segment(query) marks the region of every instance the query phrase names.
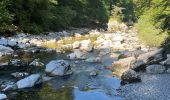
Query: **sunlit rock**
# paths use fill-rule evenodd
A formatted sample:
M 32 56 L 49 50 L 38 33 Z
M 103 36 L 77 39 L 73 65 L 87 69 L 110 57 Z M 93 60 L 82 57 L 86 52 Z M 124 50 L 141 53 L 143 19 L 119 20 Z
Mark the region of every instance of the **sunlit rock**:
M 7 97 L 6 95 L 1 93 L 0 96 L 0 100 L 4 100 L 8 98 Z
M 45 72 L 48 73 L 53 76 L 57 76 L 55 75 L 62 76 L 68 74 L 67 72 L 70 72 L 71 69 L 69 63 L 67 61 L 63 60 L 54 60 L 50 62 L 49 62 L 46 66 Z M 71 72 L 70 74 L 72 74 Z
M 81 44 L 80 49 L 84 51 L 92 51 L 93 50 L 93 46 L 90 39 L 86 40 L 81 41 Z
M 36 59 L 28 65 L 33 66 L 35 66 L 40 67 L 45 65 L 41 62 L 40 63 L 40 59 Z
M 129 57 L 127 58 L 121 59 L 112 63 L 112 68 L 111 68 L 114 73 L 115 71 L 115 73 L 119 75 L 117 76 L 121 76 L 122 73 L 130 69 L 133 64 L 135 63 L 136 59 L 133 57 Z
M 80 47 L 81 43 L 79 41 L 75 41 L 73 44 L 73 49 L 78 49 Z
M 23 88 L 27 88 L 32 87 L 41 82 L 41 75 L 39 74 L 33 74 L 23 79 L 19 80 L 16 84 L 19 89 Z

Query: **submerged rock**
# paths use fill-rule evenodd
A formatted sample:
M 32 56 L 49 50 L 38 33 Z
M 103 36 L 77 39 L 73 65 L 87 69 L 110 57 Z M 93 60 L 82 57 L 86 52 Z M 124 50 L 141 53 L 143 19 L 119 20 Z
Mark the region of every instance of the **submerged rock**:
M 35 66 L 40 67 L 45 65 L 41 62 L 40 63 L 40 59 L 36 59 L 28 65 L 33 66 Z
M 140 82 L 141 80 L 140 76 L 134 71 L 134 70 L 130 69 L 126 71 L 122 74 L 121 78 L 124 83 L 131 83 L 136 82 Z
M 53 76 L 57 76 L 55 75 L 61 76 L 65 75 L 72 74 L 72 72 L 70 66 L 68 62 L 64 60 L 54 60 L 50 62 L 46 65 L 45 73 L 46 72 Z
M 14 59 L 10 60 L 9 66 L 10 65 L 15 66 L 26 66 L 27 64 L 23 61 L 19 59 Z
M 99 57 L 92 57 L 85 60 L 85 61 L 90 63 L 94 63 L 101 62 L 101 58 Z
M 0 100 L 8 99 L 6 98 L 8 97 L 4 94 L 0 93 Z
M 16 84 L 19 89 L 24 88 L 32 87 L 35 86 L 35 85 L 40 83 L 41 81 L 41 75 L 39 74 L 33 74 L 23 79 L 19 80 Z
M 16 78 L 21 78 L 29 75 L 29 73 L 23 72 L 14 72 L 16 73 L 11 73 L 11 77 L 12 76 Z
M 67 55 L 68 58 L 71 59 L 85 59 L 84 54 L 80 49 L 75 49 L 73 53 Z
M 146 67 L 146 72 L 148 73 L 155 74 L 159 74 L 165 72 L 166 69 L 165 66 L 156 64 L 152 65 L 148 65 L 150 66 Z

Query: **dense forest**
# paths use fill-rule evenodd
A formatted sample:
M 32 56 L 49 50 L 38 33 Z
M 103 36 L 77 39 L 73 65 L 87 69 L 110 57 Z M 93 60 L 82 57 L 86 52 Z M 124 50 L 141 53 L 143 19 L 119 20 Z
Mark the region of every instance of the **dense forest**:
M 69 27 L 105 27 L 107 22 L 108 22 L 109 18 L 117 18 L 124 22 L 125 22 L 129 25 L 134 25 L 138 31 L 141 38 L 152 44 L 155 41 L 159 41 L 155 44 L 161 44 L 167 36 L 170 31 L 170 0 L 0 0 L 0 33 L 3 34 L 15 32 L 37 33 L 49 31 L 56 31 L 68 28 Z M 156 38 L 151 40 L 147 38 Z

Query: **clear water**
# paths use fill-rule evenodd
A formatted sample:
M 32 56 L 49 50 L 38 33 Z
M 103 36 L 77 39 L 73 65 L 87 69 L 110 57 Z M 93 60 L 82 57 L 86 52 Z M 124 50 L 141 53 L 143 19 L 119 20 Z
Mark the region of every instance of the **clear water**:
M 32 88 L 24 89 L 22 90 L 10 91 L 6 93 L 10 100 L 122 100 L 124 99 L 118 96 L 117 95 L 116 90 L 120 85 L 120 80 L 117 78 L 112 76 L 112 72 L 111 71 L 104 68 L 103 64 L 99 63 L 91 64 L 81 61 L 80 60 L 78 64 L 73 63 L 75 62 L 71 60 L 68 61 L 73 65 L 72 69 L 74 72 L 74 74 L 70 76 L 60 77 L 56 77 L 46 83 L 40 84 Z M 54 59 L 64 59 L 66 56 L 66 54 L 46 53 L 40 53 L 38 54 L 30 55 L 24 58 L 25 59 L 29 59 L 40 58 L 42 62 L 46 63 L 45 64 Z M 9 74 L 11 73 L 11 69 L 10 71 L 5 73 L 4 74 L 2 70 L 0 72 L 1 76 L 0 79 L 2 80 L 6 79 L 7 80 L 12 80 L 12 79 Z M 90 76 L 89 73 L 94 70 L 98 70 L 98 75 L 96 76 Z M 14 72 L 19 69 L 13 68 L 13 72 Z M 8 66 L 8 67 L 12 68 L 10 66 Z M 38 70 L 39 72 L 39 69 L 35 69 Z M 45 68 L 40 68 L 43 69 Z

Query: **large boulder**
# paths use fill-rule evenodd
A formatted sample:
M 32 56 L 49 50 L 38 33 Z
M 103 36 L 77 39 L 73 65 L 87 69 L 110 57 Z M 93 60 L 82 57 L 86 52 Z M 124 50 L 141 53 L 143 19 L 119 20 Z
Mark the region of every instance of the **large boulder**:
M 163 51 L 163 48 L 161 48 L 159 49 L 145 53 L 142 54 L 138 56 L 136 61 L 132 67 L 131 68 L 138 71 L 138 70 L 142 70 L 146 68 L 145 67 L 144 65 L 151 63 L 156 62 L 160 60 L 160 58 L 159 54 L 160 56 Z
M 112 68 L 111 68 L 114 73 L 118 74 L 118 76 L 121 76 L 123 72 L 124 72 L 130 69 L 133 64 L 134 64 L 136 60 L 135 57 L 129 57 L 127 58 L 121 59 L 117 61 L 116 60 L 113 64 L 112 62 Z
M 84 51 L 92 51 L 93 50 L 93 46 L 90 39 L 86 40 L 81 41 L 81 44 L 80 49 Z
M 73 49 L 78 49 L 80 47 L 81 43 L 79 41 L 75 41 L 73 44 Z
M 148 62 L 149 58 L 150 58 L 158 54 L 161 54 L 163 52 L 163 48 L 161 48 L 159 49 L 145 53 L 138 56 L 137 60 L 141 60 L 145 62 L 146 64 Z
M 140 82 L 141 80 L 140 76 L 134 71 L 134 70 L 130 69 L 126 71 L 122 74 L 121 78 L 124 83 L 131 83 L 136 82 Z
M 166 68 L 166 67 L 162 65 L 154 64 L 155 65 L 150 65 L 147 67 L 146 68 L 146 72 L 148 73 L 155 74 L 159 74 L 165 72 Z
M 6 98 L 8 97 L 4 94 L 0 93 L 0 100 L 8 99 Z
M 0 46 L 0 56 L 9 54 L 13 52 L 14 50 L 12 48 L 1 45 Z
M 70 59 L 85 59 L 84 54 L 80 49 L 75 49 L 73 53 L 68 54 L 67 57 Z
M 41 81 L 41 75 L 39 74 L 33 74 L 23 79 L 19 80 L 16 84 L 19 89 L 24 88 L 33 87 L 35 85 L 40 83 Z
M 54 60 L 50 62 L 46 65 L 45 73 L 46 72 L 53 76 L 57 76 L 56 75 L 60 76 L 72 74 L 72 72 L 70 66 L 68 62 L 64 60 Z

